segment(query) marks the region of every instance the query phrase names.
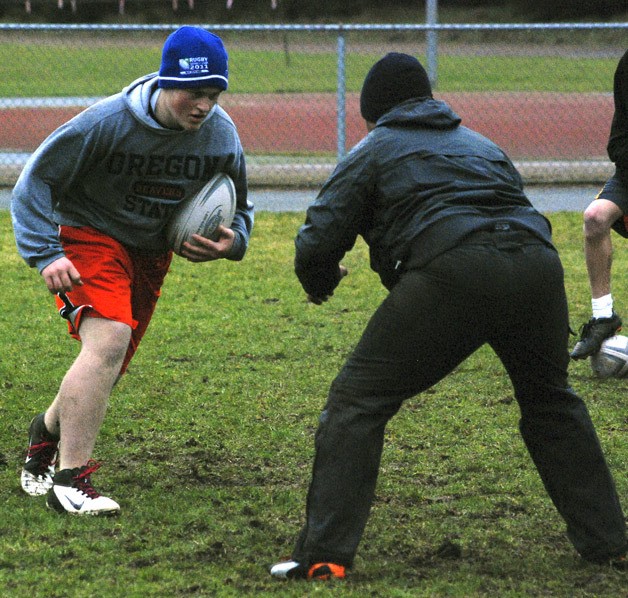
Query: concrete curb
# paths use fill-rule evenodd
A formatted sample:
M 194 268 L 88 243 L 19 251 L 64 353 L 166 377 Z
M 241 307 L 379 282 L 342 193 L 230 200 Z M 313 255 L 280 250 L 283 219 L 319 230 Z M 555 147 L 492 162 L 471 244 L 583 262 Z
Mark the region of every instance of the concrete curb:
M 522 161 L 514 162 L 526 184 L 603 184 L 614 172 L 614 166 L 611 162 L 597 161 Z M 266 187 L 292 187 L 301 188 L 309 186 L 320 186 L 327 179 L 334 169 L 335 164 L 309 164 L 303 163 L 281 164 L 253 164 L 248 165 L 249 182 L 251 186 Z
M 521 161 L 515 163 L 526 184 L 602 184 L 614 173 L 613 163 L 602 161 Z M 303 162 L 270 163 L 265 164 L 259 160 L 250 160 L 247 168 L 250 187 L 287 188 L 317 187 L 325 182 L 335 167 L 335 163 L 326 163 L 310 164 Z M 21 154 L 19 159 L 14 159 L 9 163 L 3 163 L 0 157 L 0 186 L 13 187 L 28 158 Z

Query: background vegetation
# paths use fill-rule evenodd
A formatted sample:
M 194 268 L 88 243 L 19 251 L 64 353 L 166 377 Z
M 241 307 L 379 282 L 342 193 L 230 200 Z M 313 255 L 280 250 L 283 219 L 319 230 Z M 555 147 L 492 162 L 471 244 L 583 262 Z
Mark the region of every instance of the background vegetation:
M 135 78 L 157 70 L 160 60 L 163 34 L 152 36 L 153 44 L 137 44 L 132 52 L 128 52 L 129 36 L 110 33 L 103 36 L 95 35 L 90 44 L 80 38 L 73 44 L 44 43 L 34 35 L 32 44 L 25 39 L 18 41 L 0 41 L 0 62 L 3 66 L 4 77 L 2 92 L 3 97 L 98 96 L 116 93 Z M 545 56 L 513 55 L 490 56 L 455 54 L 441 56 L 439 60 L 439 92 L 464 91 L 509 91 L 608 92 L 618 62 L 615 57 L 578 57 L 576 69 L 573 57 L 566 55 Z M 283 50 L 246 49 L 245 45 L 255 42 L 238 40 L 228 41 L 231 74 L 228 94 L 300 92 L 336 92 L 337 57 L 333 50 L 313 52 L 292 50 L 288 61 Z M 346 58 L 346 87 L 348 92 L 359 92 L 369 67 L 381 56 L 381 49 L 374 45 L 365 51 L 350 53 Z M 24 62 L 41 64 L 36 77 L 28 78 L 21 77 Z M 119 40 L 118 44 L 110 43 L 113 35 Z M 22 56 L 20 61 L 11 60 L 16 55 Z
M 313 435 L 329 384 L 385 292 L 369 268 L 364 244 L 360 241 L 345 261 L 351 272 L 330 302 L 320 307 L 308 305 L 292 272 L 293 238 L 304 214 L 259 213 L 249 253 L 243 262 L 193 265 L 176 258 L 153 323 L 129 371 L 114 392 L 95 455 L 104 465 L 94 476 L 95 487 L 122 503 L 122 516 L 112 519 L 84 519 L 56 515 L 45 508 L 44 499 L 27 497 L 18 486 L 30 418 L 48 405 L 78 347 L 67 335 L 41 280 L 16 254 L 8 212 L 0 210 L 0 334 L 4 342 L 0 358 L 0 595 L 20 598 L 117 597 L 241 596 L 444 597 L 515 597 L 616 598 L 626 595 L 626 574 L 581 563 L 565 536 L 564 526 L 547 497 L 517 431 L 518 410 L 502 367 L 490 350 L 483 348 L 435 388 L 408 402 L 388 428 L 377 497 L 353 572 L 343 584 L 279 583 L 268 576 L 269 565 L 288 556 L 301 523 L 313 451 Z M 572 383 L 587 401 L 623 498 L 628 497 L 627 380 L 595 380 L 586 361 L 571 365 Z M 589 317 L 590 305 L 582 250 L 580 214 L 550 214 L 565 267 L 573 328 Z M 615 263 L 617 289 L 627 289 L 628 253 L 619 251 Z

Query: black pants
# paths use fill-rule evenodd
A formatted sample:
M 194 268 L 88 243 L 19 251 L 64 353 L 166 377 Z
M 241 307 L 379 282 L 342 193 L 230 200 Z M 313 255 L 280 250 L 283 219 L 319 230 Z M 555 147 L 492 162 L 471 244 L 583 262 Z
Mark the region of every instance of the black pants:
M 372 317 L 357 346 L 332 384 L 316 435 L 316 453 L 307 501 L 306 522 L 291 557 L 303 564 L 328 561 L 351 566 L 370 511 L 380 464 L 385 426 L 405 400 L 433 386 L 486 342 L 493 348 L 509 374 L 521 412 L 520 432 L 552 500 L 567 524 L 568 536 L 579 553 L 589 560 L 599 560 L 625 552 L 627 545 L 625 521 L 614 485 L 587 409 L 568 383 L 568 313 L 562 266 L 556 252 L 522 231 L 476 233 L 463 244 L 443 254 L 422 269 L 406 272 Z

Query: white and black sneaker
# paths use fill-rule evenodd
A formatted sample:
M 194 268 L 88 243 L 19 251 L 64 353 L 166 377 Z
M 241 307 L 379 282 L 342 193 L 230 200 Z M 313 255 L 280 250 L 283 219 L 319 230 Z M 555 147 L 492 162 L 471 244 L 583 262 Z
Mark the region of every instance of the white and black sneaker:
M 54 476 L 53 485 L 47 496 L 47 506 L 60 513 L 67 513 L 79 515 L 117 515 L 121 507 L 113 500 L 100 494 L 93 488 L 90 478 L 91 474 L 99 468 L 100 464 L 90 460 L 86 465 L 78 468 L 60 470 Z
M 271 576 L 278 579 L 305 579 L 307 576 L 307 568 L 298 562 L 291 560 L 280 562 L 271 567 L 270 572 Z
M 24 491 L 32 496 L 38 496 L 46 494 L 52 486 L 58 452 L 59 437 L 49 432 L 46 428 L 44 422 L 44 412 L 32 419 L 29 430 L 29 445 L 26 460 L 21 473 L 21 485 Z

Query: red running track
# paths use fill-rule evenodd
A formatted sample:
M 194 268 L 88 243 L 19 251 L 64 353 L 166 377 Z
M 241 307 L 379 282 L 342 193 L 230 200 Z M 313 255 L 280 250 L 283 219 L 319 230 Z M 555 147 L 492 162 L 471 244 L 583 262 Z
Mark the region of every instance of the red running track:
M 606 147 L 613 111 L 613 94 L 597 93 L 581 94 L 516 92 L 512 93 L 453 93 L 440 95 L 462 118 L 464 124 L 486 135 L 503 148 L 513 160 L 577 160 L 606 159 Z M 257 154 L 290 153 L 297 154 L 331 152 L 337 151 L 336 94 L 289 94 L 227 95 L 220 102 L 236 123 L 245 151 Z M 0 151 L 32 152 L 50 132 L 77 113 L 82 108 L 0 108 Z M 365 133 L 364 123 L 359 114 L 359 94 L 348 94 L 346 109 L 346 131 L 347 147 L 354 145 Z

